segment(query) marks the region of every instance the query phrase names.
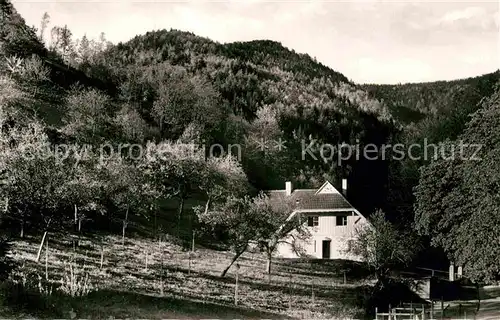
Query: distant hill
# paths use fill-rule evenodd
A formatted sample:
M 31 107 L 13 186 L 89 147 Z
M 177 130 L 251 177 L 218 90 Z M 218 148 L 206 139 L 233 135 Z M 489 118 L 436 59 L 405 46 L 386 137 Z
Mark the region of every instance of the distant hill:
M 366 84 L 361 86 L 364 90 L 368 91 L 370 97 L 380 100 L 385 102 L 394 117 L 405 123 L 416 122 L 430 115 L 444 114 L 454 110 L 457 105 L 467 102 L 472 109 L 468 109 L 467 112 L 472 111 L 482 97 L 488 96 L 493 93 L 495 84 L 500 78 L 500 70 L 479 76 L 449 81 L 441 81 L 421 83 L 412 83 L 393 85 Z
M 125 43 L 120 43 L 107 52 L 107 61 L 117 68 L 127 68 L 133 65 L 148 65 L 166 62 L 172 65 L 183 67 L 190 73 L 203 75 L 211 82 L 227 101 L 233 105 L 235 111 L 242 111 L 247 118 L 252 118 L 259 107 L 279 102 L 293 106 L 327 108 L 352 108 L 374 113 L 381 118 L 389 119 L 386 107 L 375 100 L 368 98 L 365 92 L 352 83 L 343 75 L 317 62 L 306 54 L 299 54 L 284 47 L 278 42 L 266 40 L 221 44 L 202 37 L 198 37 L 191 33 L 174 30 L 160 30 L 137 36 Z M 348 100 L 349 107 L 344 102 L 336 103 L 341 100 Z
M 43 101 L 43 113 L 37 114 L 55 127 L 62 127 L 68 107 L 66 98 L 76 84 L 85 89 L 94 88 L 104 92 L 110 100 L 106 132 L 111 135 L 101 139 L 108 139 L 114 134 L 121 134 L 118 140 L 127 141 L 125 130 L 137 137 L 136 132 L 141 132 L 141 140 L 174 140 L 185 137 L 198 137 L 206 143 L 237 144 L 244 146 L 247 153 L 242 156 L 242 162 L 251 184 L 258 189 L 280 189 L 285 180 L 293 180 L 297 187 L 313 186 L 327 179 L 334 182 L 347 175 L 350 180 L 350 195 L 354 203 L 369 213 L 375 208 L 384 207 L 391 177 L 389 160 L 372 161 L 351 159 L 337 163 L 335 159 L 303 159 L 302 144 L 314 141 L 319 145 L 381 145 L 402 141 L 408 144 L 428 137 L 431 141 L 441 141 L 447 138 L 453 139 L 462 131 L 470 113 L 476 110 L 479 101 L 491 93 L 500 72 L 463 80 L 397 85 L 354 84 L 344 75 L 318 62 L 307 54 L 297 53 L 276 41 L 260 40 L 222 44 L 190 33 L 177 30 L 163 30 L 151 31 L 97 53 L 92 61 L 68 63 L 57 54 L 45 48 L 37 38 L 35 30 L 28 28 L 12 6 L 5 6 L 1 9 L 7 14 L 1 33 L 4 54 L 38 55 L 50 70 L 50 86 L 54 99 Z M 261 139 L 275 140 L 282 139 L 288 142 L 287 149 L 279 153 L 269 155 L 250 146 L 249 141 Z M 418 177 L 417 166 L 411 171 Z M 38 100 L 46 99 L 39 94 Z

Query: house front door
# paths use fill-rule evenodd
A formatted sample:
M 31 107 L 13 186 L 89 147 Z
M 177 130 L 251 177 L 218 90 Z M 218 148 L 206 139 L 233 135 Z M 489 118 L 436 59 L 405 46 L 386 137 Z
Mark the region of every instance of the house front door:
M 330 257 L 331 240 L 323 240 L 322 245 L 322 258 L 325 259 L 329 259 Z

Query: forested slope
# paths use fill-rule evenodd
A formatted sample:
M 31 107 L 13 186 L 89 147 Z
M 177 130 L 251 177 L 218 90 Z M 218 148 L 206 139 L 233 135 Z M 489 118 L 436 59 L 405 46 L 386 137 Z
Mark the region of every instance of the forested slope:
M 419 168 L 430 160 L 394 159 L 390 157 L 372 159 L 339 153 L 339 145 L 349 145 L 361 150 L 372 143 L 379 151 L 385 144 L 439 142 L 458 137 L 483 98 L 492 94 L 499 72 L 458 81 L 397 85 L 359 85 L 307 55 L 295 52 L 274 41 L 261 40 L 223 44 L 179 30 L 158 30 L 139 35 L 124 43 L 110 44 L 103 35 L 98 39 L 74 39 L 67 27 L 53 26 L 51 33 L 57 41 L 45 43 L 43 35 L 47 22 L 37 29 L 28 27 L 9 2 L 2 2 L 2 18 L 0 22 L 2 122 L 5 137 L 17 134 L 18 143 L 40 148 L 48 140 L 53 148 L 59 143 L 91 146 L 90 160 L 79 171 L 69 170 L 58 176 L 51 171 L 57 169 L 44 162 L 26 163 L 21 160 L 21 149 L 5 144 L 4 169 L 13 177 L 4 192 L 9 195 L 10 224 L 44 230 L 59 216 L 66 226 L 74 221 L 101 222 L 125 230 L 130 217 L 157 222 L 152 212 L 169 217 L 172 229 L 188 222 L 189 228 L 196 226 L 196 214 L 187 203 L 192 200 L 207 202 L 206 210 L 228 194 L 211 194 L 210 190 L 232 191 L 234 181 L 238 181 L 238 191 L 253 195 L 256 191 L 283 187 L 285 181 L 292 180 L 296 187 L 317 187 L 327 179 L 335 183 L 346 177 L 349 184 L 349 200 L 366 215 L 381 207 L 390 219 L 409 229 L 413 220 L 414 188 L 419 182 Z M 168 165 L 152 167 L 136 159 L 130 159 L 131 149 L 119 149 L 125 144 L 156 148 L 167 145 L 171 148 Z M 124 164 L 108 160 L 96 167 L 103 145 L 126 160 Z M 177 149 L 180 143 L 195 143 L 195 154 L 184 154 Z M 175 200 L 174 209 L 152 210 L 158 202 Z M 39 190 L 26 184 L 20 189 L 13 183 L 28 178 Z M 224 159 L 230 147 L 237 161 Z M 25 207 L 24 199 L 34 195 L 36 200 Z M 213 154 L 212 162 L 199 160 Z M 62 185 L 62 189 L 56 193 L 52 190 Z M 39 168 L 46 170 L 33 174 Z

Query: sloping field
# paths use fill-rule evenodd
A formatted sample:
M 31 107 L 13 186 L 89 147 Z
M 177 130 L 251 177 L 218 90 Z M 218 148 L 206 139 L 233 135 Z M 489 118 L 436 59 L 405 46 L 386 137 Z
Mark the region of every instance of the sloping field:
M 229 264 L 232 257 L 231 253 L 198 248 L 192 253 L 186 252 L 170 241 L 156 241 L 144 239 L 129 239 L 123 246 L 119 237 L 107 236 L 101 240 L 87 238 L 80 240 L 79 246 L 74 249 L 69 238 L 65 240 L 62 236 L 50 235 L 47 264 L 45 246 L 39 263 L 35 263 L 39 239 L 28 239 L 14 243 L 11 255 L 18 264 L 13 278 L 38 292 L 45 290 L 52 294 L 35 310 L 25 306 L 23 314 L 44 317 L 109 318 L 232 318 L 363 318 L 363 294 L 370 283 L 357 267 L 340 261 L 319 262 L 275 261 L 271 278 L 265 272 L 265 261 L 259 253 L 247 253 L 238 260 L 239 270 L 234 265 L 224 279 L 219 277 L 220 272 Z M 61 294 L 62 290 L 77 297 L 82 292 L 91 291 L 87 296 L 71 298 Z M 237 306 L 235 300 L 236 272 L 238 272 Z M 100 255 L 103 251 L 102 268 Z M 20 310 L 15 310 L 13 316 Z

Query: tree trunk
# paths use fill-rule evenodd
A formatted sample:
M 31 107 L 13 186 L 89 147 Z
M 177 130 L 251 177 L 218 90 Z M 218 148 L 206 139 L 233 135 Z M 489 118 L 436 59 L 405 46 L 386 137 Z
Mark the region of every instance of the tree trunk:
M 154 238 L 156 238 L 158 234 L 157 218 L 157 213 L 155 209 L 154 216 Z
M 78 220 L 78 227 L 77 232 L 78 230 L 77 241 L 77 246 L 79 245 L 79 241 L 81 237 L 81 230 L 82 220 L 80 217 Z
M 125 238 L 126 228 L 126 224 L 127 223 L 123 222 L 122 231 L 122 245 L 126 244 L 125 243 Z
M 244 250 L 242 250 L 238 252 L 237 251 L 231 262 L 222 272 L 220 276 L 222 278 L 223 276 L 224 278 L 226 274 L 231 267 L 242 254 L 243 254 Z
M 125 218 L 123 222 L 122 231 L 122 245 L 126 244 L 125 243 L 125 235 L 126 229 L 128 222 L 128 216 L 129 210 L 128 206 L 127 206 Z
M 76 203 L 74 206 L 74 222 L 75 228 L 77 223 L 78 217 L 78 211 Z
M 36 262 L 39 263 L 42 249 L 47 236 L 48 231 L 45 231 L 42 238 L 37 255 Z
M 267 253 L 267 258 L 266 271 L 269 275 L 271 274 L 272 258 L 272 254 Z
M 208 202 L 206 202 L 204 214 L 206 215 L 208 214 L 209 206 L 211 201 L 209 197 L 207 201 Z
M 182 216 L 184 205 L 184 201 L 185 201 L 183 196 L 181 196 L 180 199 L 179 207 L 178 211 L 177 224 L 177 237 L 180 241 L 180 228 Z
M 48 278 L 48 254 L 49 248 L 48 239 L 46 240 L 45 259 L 45 273 L 46 281 L 50 280 Z
M 104 268 L 103 267 L 104 253 L 104 246 L 105 245 L 101 244 L 101 252 L 100 265 L 100 269 Z
M 374 287 L 375 291 L 378 292 L 382 291 L 388 284 L 388 278 L 385 273 L 382 273 L 376 272 L 376 277 L 377 281 Z
M 20 234 L 20 238 L 24 238 L 25 219 L 25 214 L 27 207 L 25 204 L 24 210 L 20 213 L 21 221 L 20 219 L 21 227 Z M 7 207 L 6 205 L 5 212 L 7 211 Z M 8 203 L 8 199 L 7 197 L 7 201 Z
M 195 230 L 193 230 L 192 233 L 192 240 L 191 247 L 191 251 L 194 252 L 195 248 Z
M 77 232 L 78 230 L 77 223 L 78 225 L 78 209 L 76 204 L 74 204 L 74 231 Z M 79 241 L 74 239 L 73 242 L 73 246 L 76 251 L 76 247 L 79 245 Z
M 163 278 L 164 260 L 164 253 L 163 248 L 160 247 L 160 284 L 160 295 L 163 296 L 164 294 L 164 287 Z

